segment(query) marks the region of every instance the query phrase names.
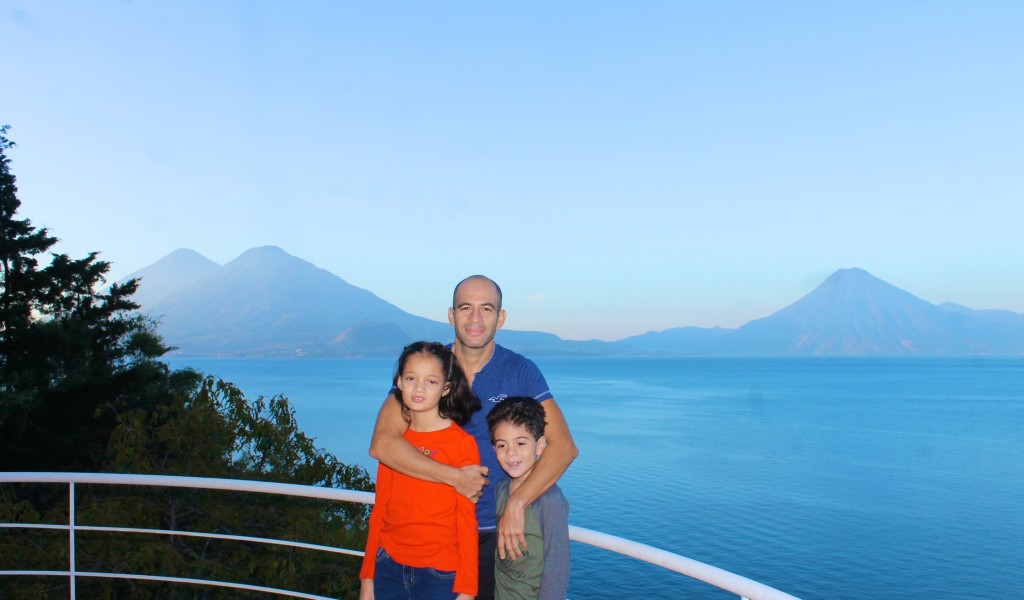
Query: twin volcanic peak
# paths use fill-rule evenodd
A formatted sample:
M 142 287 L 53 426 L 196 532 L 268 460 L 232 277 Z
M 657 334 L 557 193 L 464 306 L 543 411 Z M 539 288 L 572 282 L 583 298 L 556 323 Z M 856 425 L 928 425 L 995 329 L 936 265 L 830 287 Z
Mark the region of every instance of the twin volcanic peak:
M 418 339 L 451 340 L 449 324 L 412 315 L 331 273 L 273 246 L 254 247 L 222 266 L 192 250 L 180 249 L 129 276 L 142 280 L 135 298 L 144 312 L 158 319 L 161 336 L 184 356 L 397 356 L 403 345 Z M 736 329 L 683 327 L 631 337 L 613 342 L 564 340 L 550 333 L 501 330 L 498 342 L 530 355 L 656 355 L 747 356 L 814 355 L 1008 355 L 1024 353 L 1024 315 L 1005 311 L 978 311 L 952 304 L 934 305 L 873 276 L 860 268 L 838 270 L 806 296 L 770 315 Z

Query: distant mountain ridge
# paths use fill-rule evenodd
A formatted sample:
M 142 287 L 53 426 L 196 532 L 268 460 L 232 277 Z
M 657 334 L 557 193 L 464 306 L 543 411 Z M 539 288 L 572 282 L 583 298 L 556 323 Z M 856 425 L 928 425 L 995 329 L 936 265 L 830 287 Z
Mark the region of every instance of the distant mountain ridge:
M 182 269 L 174 273 L 181 286 L 172 292 L 158 263 L 141 271 L 140 293 L 153 279 L 164 293 L 149 303 L 140 302 L 145 312 L 158 316 L 161 321 L 160 332 L 169 343 L 179 347 L 186 354 L 213 355 L 360 355 L 363 349 L 345 341 L 361 329 L 373 328 L 375 323 L 391 324 L 414 337 L 436 338 L 450 333 L 449 326 L 405 313 L 366 290 L 351 285 L 331 273 L 272 246 L 252 248 L 225 265 L 212 270 L 198 260 L 186 263 L 198 271 L 189 276 Z M 387 351 L 400 350 L 403 345 L 385 344 Z M 367 341 L 365 348 L 371 351 L 374 344 Z M 184 263 L 172 263 L 178 268 Z
M 450 324 L 409 314 L 379 297 L 275 246 L 252 248 L 222 267 L 188 249 L 179 249 L 163 259 L 128 276 L 142 279 L 136 299 L 144 312 L 158 319 L 160 334 L 184 356 L 396 356 L 407 343 L 420 339 L 449 341 L 454 337 Z M 614 343 L 567 341 L 545 332 L 500 331 L 499 337 L 504 345 L 538 354 L 604 354 L 617 349 Z M 618 353 L 633 351 L 620 347 Z
M 723 329 L 692 331 L 699 328 L 682 328 L 620 340 L 641 349 L 652 349 L 666 345 L 661 336 L 677 336 L 674 354 L 804 356 L 834 355 L 879 356 L 908 355 L 1010 355 L 1024 353 L 1024 315 L 1006 311 L 977 311 L 951 304 L 934 305 L 871 275 L 863 269 L 851 268 L 837 270 L 820 285 L 798 301 L 764 318 L 753 320 L 735 330 Z
M 145 281 L 134 296 L 135 301 L 144 306 L 153 306 L 168 296 L 188 287 L 220 269 L 220 265 L 204 257 L 194 250 L 186 249 L 178 249 L 155 263 L 131 275 Z
M 412 315 L 327 271 L 271 245 L 250 249 L 222 267 L 191 250 L 180 249 L 129 276 L 142 279 L 135 298 L 144 312 L 159 319 L 161 336 L 185 356 L 396 356 L 404 345 L 417 339 L 452 340 L 450 324 Z M 737 329 L 682 327 L 630 337 L 614 342 L 564 340 L 550 333 L 501 330 L 497 341 L 527 355 L 959 355 L 1024 353 L 1024 315 L 1006 311 L 978 311 L 952 304 L 933 305 L 870 275 L 862 269 L 839 269 L 808 295 L 771 315 L 750 322 Z

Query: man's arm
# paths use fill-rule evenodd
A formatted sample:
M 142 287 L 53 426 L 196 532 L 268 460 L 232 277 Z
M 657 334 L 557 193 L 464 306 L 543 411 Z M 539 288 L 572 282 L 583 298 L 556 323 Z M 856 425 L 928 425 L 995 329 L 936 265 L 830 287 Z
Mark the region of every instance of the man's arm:
M 503 514 L 498 524 L 497 546 L 499 557 L 503 559 L 510 555 L 514 560 L 522 557 L 522 548 L 526 548 L 525 530 L 525 508 L 532 503 L 556 483 L 579 453 L 563 414 L 554 399 L 552 398 L 541 403 L 545 410 L 546 427 L 544 435 L 547 445 L 542 457 L 536 464 L 529 476 L 509 497 Z
M 440 463 L 421 454 L 402 436 L 408 428 L 408 424 L 403 417 L 400 405 L 393 395 L 389 395 L 379 412 L 375 426 L 369 452 L 372 457 L 391 468 L 406 475 L 428 481 L 447 484 L 455 488 L 457 492 L 476 502 L 479 498 L 483 486 L 487 484 L 487 468 L 479 465 L 470 465 L 460 469 Z

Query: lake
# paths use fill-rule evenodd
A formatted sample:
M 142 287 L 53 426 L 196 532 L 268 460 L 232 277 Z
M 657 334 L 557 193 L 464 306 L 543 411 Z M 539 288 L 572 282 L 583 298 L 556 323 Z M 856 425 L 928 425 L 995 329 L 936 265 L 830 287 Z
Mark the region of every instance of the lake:
M 908 598 L 920 600 L 1019 597 L 1024 586 L 1024 358 L 621 358 L 537 358 L 582 452 L 560 483 L 571 504 L 570 523 L 645 543 L 726 569 L 806 599 Z M 367 452 L 373 421 L 390 385 L 394 359 L 222 359 L 174 357 L 171 366 L 189 365 L 237 384 L 251 398 L 283 394 L 290 399 L 302 429 L 342 460 L 376 470 Z M 614 554 L 574 543 L 570 598 L 736 598 L 705 584 Z

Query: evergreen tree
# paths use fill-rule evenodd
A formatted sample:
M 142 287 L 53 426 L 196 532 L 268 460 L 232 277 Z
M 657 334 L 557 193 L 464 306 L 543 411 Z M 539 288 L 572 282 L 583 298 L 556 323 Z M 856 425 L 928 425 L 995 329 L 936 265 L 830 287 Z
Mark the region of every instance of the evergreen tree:
M 40 259 L 58 240 L 16 214 L 20 205 L 7 151 L 12 148 L 6 126 L 0 127 L 0 386 L 0 471 L 104 471 L 250 479 L 371 491 L 372 481 L 364 469 L 347 466 L 317 447 L 298 427 L 293 410 L 283 396 L 249 402 L 235 386 L 188 369 L 173 371 L 158 359 L 169 350 L 156 332 L 156 324 L 139 314 L 131 297 L 139 287 L 136 279 L 99 291 L 111 266 L 92 253 L 80 260 L 51 252 L 49 265 L 40 266 Z M 231 494 L 172 489 L 110 489 L 105 486 L 80 486 L 76 510 L 79 524 L 199 531 L 226 531 L 249 536 L 295 540 L 341 548 L 361 548 L 365 541 L 367 507 L 253 494 Z M 77 550 L 79 570 L 158 574 L 253 583 L 348 598 L 358 597 L 358 560 L 292 550 L 267 551 L 184 536 L 109 538 L 100 533 L 81 533 Z M 68 523 L 67 492 L 56 487 L 0 486 L 0 522 Z M 66 536 L 30 530 L 0 535 L 0 568 L 64 569 L 68 563 Z M 252 594 L 122 580 L 79 580 L 80 594 L 109 598 L 250 598 Z M 66 578 L 0 578 L 0 598 L 67 598 Z
M 97 252 L 78 260 L 52 252 L 49 265 L 40 266 L 40 257 L 58 242 L 46 229 L 36 229 L 29 220 L 15 218 L 21 204 L 7 151 L 15 145 L 7 139 L 7 125 L 0 128 L 0 441 L 0 470 L 99 470 L 117 414 L 128 409 L 152 405 L 166 391 L 168 368 L 157 360 L 168 350 L 156 335 L 153 323 L 135 311 L 139 307 L 131 299 L 139 284 L 135 279 L 99 292 L 111 264 L 97 259 Z

